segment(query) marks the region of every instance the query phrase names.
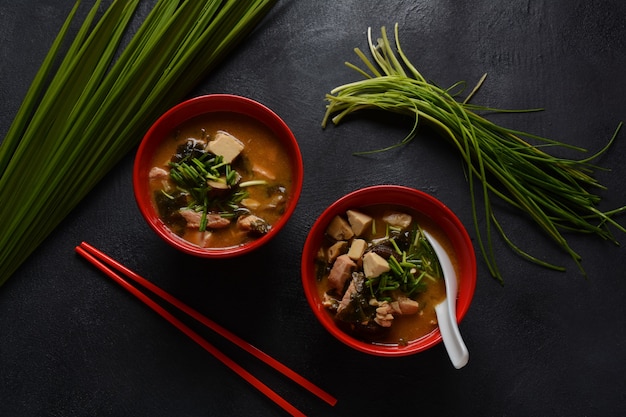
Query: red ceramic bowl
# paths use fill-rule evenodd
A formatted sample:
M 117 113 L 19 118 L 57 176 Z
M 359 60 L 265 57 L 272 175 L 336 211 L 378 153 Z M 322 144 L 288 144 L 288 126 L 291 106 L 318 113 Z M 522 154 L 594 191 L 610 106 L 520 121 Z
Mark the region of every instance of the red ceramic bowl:
M 273 238 L 285 225 L 295 209 L 302 189 L 303 175 L 303 162 L 297 141 L 286 123 L 275 113 L 267 107 L 251 99 L 239 96 L 223 94 L 216 94 L 197 97 L 181 103 L 169 110 L 158 119 L 147 132 L 139 146 L 134 163 L 133 180 L 135 198 L 141 213 L 154 232 L 170 245 L 188 254 L 208 258 L 223 258 L 241 255 L 257 249 Z M 154 153 L 161 142 L 179 125 L 191 119 L 212 112 L 231 112 L 245 115 L 255 119 L 269 128 L 281 142 L 288 154 L 292 164 L 292 189 L 284 213 L 267 234 L 255 240 L 240 246 L 224 248 L 202 248 L 186 241 L 171 231 L 159 217 L 153 205 L 148 177 Z
M 425 350 L 439 343 L 442 339 L 438 328 L 405 346 L 373 344 L 356 339 L 340 329 L 331 315 L 322 305 L 316 284 L 315 257 L 322 243 L 324 234 L 330 221 L 337 215 L 345 213 L 348 209 L 352 209 L 381 204 L 390 204 L 408 207 L 429 217 L 439 226 L 451 241 L 455 256 L 460 274 L 458 290 L 457 309 L 457 321 L 461 320 L 467 312 L 474 293 L 476 282 L 476 261 L 473 246 L 465 228 L 455 214 L 441 202 L 428 194 L 408 187 L 392 185 L 378 185 L 357 190 L 341 198 L 328 207 L 314 223 L 306 240 L 302 254 L 301 267 L 302 281 L 306 298 L 317 319 L 332 335 L 345 344 L 361 352 L 381 356 L 405 356 Z

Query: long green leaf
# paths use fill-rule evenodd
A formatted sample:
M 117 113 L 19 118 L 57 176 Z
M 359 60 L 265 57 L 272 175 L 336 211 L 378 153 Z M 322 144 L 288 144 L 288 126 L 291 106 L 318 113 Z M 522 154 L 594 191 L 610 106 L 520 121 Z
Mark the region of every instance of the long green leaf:
M 115 0 L 96 21 L 100 1 L 94 4 L 60 63 L 55 74 L 51 76 L 54 61 L 59 61 L 61 44 L 77 12 L 78 2 L 62 28 L 31 87 L 11 129 L 0 146 L 0 222 L 4 228 L 0 241 L 0 285 L 4 283 L 38 246 L 116 163 L 136 145 L 154 120 L 168 108 L 186 97 L 198 83 L 249 33 L 274 5 L 277 0 L 223 0 L 187 1 L 159 0 L 126 46 L 120 47 L 139 1 Z

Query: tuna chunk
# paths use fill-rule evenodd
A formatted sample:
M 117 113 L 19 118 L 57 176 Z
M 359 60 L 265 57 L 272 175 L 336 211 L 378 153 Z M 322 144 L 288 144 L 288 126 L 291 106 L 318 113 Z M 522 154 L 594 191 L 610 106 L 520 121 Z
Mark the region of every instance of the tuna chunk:
M 198 229 L 201 223 L 202 213 L 189 209 L 181 209 L 179 212 L 184 219 L 187 223 L 187 228 Z
M 355 262 L 351 260 L 346 254 L 338 256 L 333 265 L 329 274 L 328 279 L 330 286 L 335 289 L 340 293 L 343 291 L 345 284 L 350 277 L 353 271 L 357 266 Z
M 395 313 L 402 315 L 406 315 L 415 314 L 419 311 L 419 304 L 418 302 L 407 297 L 400 297 L 396 300 L 391 302 L 391 305 Z
M 202 213 L 194 210 L 188 209 L 183 209 L 179 211 L 179 212 L 184 219 L 185 219 L 187 223 L 187 227 L 193 229 L 199 229 L 201 223 L 202 217 Z M 224 228 L 230 224 L 230 220 L 224 218 L 218 214 L 210 213 L 207 216 L 207 228 L 215 229 Z
M 208 214 L 207 215 L 207 228 L 210 229 L 216 229 L 225 228 L 229 226 L 230 224 L 230 220 L 219 215 L 219 214 L 210 213 Z
M 152 167 L 149 173 L 149 178 L 152 179 L 166 179 L 170 176 L 169 175 L 168 171 L 160 167 Z
M 263 219 L 257 216 L 253 215 L 246 215 L 238 218 L 237 222 L 238 228 L 244 231 L 252 232 L 260 234 L 266 234 L 270 229 L 270 225 Z

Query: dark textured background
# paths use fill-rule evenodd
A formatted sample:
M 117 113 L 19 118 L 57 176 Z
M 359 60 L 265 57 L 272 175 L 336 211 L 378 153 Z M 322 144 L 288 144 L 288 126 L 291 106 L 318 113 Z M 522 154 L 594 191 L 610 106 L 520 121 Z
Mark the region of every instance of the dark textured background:
M 491 278 L 479 257 L 476 296 L 460 328 L 470 349 L 470 362 L 463 370 L 452 369 L 442 345 L 410 358 L 383 359 L 351 351 L 326 333 L 309 311 L 300 283 L 299 256 L 307 231 L 324 207 L 345 193 L 363 186 L 387 182 L 411 186 L 433 194 L 456 212 L 475 240 L 470 210 L 470 200 L 460 160 L 447 144 L 426 129 L 406 148 L 368 158 L 352 156 L 352 152 L 380 147 L 400 141 L 411 127 L 405 121 L 387 115 L 354 117 L 341 126 L 321 129 L 325 93 L 337 85 L 358 79 L 358 74 L 343 66 L 345 60 L 356 62 L 353 47 L 366 48 L 366 28 L 399 23 L 404 51 L 427 78 L 444 87 L 462 79 L 473 85 L 485 71 L 489 76 L 474 102 L 505 108 L 546 107 L 543 113 L 493 116 L 502 124 L 596 150 L 602 147 L 620 121 L 626 119 L 626 3 L 619 1 L 560 0 L 556 1 L 281 1 L 256 31 L 192 94 L 233 93 L 259 100 L 276 111 L 291 127 L 300 144 L 305 164 L 305 184 L 299 205 L 290 223 L 265 249 L 241 259 L 222 262 L 192 259 L 167 247 L 144 224 L 133 199 L 131 177 L 133 154 L 122 160 L 0 290 L 0 416 L 279 416 L 283 411 L 72 252 L 75 245 L 86 239 L 234 332 L 322 386 L 340 400 L 333 409 L 209 334 L 205 335 L 308 414 L 319 416 L 376 415 L 501 416 L 614 416 L 626 414 L 626 280 L 624 249 L 592 237 L 571 236 L 571 245 L 583 255 L 587 280 L 569 260 L 522 218 L 504 213 L 503 224 L 524 248 L 569 267 L 566 273 L 552 272 L 527 263 L 498 244 L 498 257 L 505 279 L 504 287 Z M 21 1 L 0 3 L 0 133 L 4 136 L 33 76 L 73 1 Z M 602 209 L 626 204 L 626 130 L 599 163 L 613 171 L 597 173 L 608 187 Z M 146 15 L 149 6 L 142 5 L 139 18 Z

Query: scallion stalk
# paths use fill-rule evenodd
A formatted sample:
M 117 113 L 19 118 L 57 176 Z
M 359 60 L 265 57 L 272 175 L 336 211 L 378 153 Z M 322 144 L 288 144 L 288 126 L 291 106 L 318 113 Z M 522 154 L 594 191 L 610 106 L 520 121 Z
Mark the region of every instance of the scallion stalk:
M 214 0 L 192 1 L 159 0 L 125 47 L 121 43 L 140 0 L 114 0 L 98 20 L 100 1 L 96 0 L 66 51 L 62 53 L 61 48 L 78 12 L 80 0 L 72 9 L 34 79 L 6 136 L 0 145 L 0 223 L 4 226 L 0 238 L 0 286 L 4 283 L 109 170 L 138 143 L 149 126 L 166 110 L 181 100 L 248 34 L 273 6 L 276 0 Z
M 500 234 L 506 244 L 522 257 L 545 267 L 560 270 L 565 268 L 535 257 L 522 249 L 507 236 L 492 207 L 491 198 L 495 196 L 529 216 L 547 236 L 569 255 L 584 275 L 581 256 L 570 246 L 562 232 L 571 231 L 596 235 L 616 243 L 610 227 L 626 233 L 626 229 L 613 218 L 626 211 L 626 206 L 603 212 L 596 207 L 602 198 L 588 189 L 606 189 L 592 175 L 597 166 L 592 164 L 593 160 L 608 150 L 623 124 L 621 122 L 605 147 L 592 156 L 578 160 L 555 157 L 544 150 L 550 145 L 582 151 L 586 150 L 565 143 L 499 126 L 478 114 L 482 111 L 491 112 L 507 112 L 511 111 L 470 104 L 469 100 L 484 81 L 484 77 L 464 101 L 456 101 L 459 82 L 446 90 L 426 81 L 401 50 L 397 25 L 395 25 L 395 52 L 383 26 L 381 38 L 374 44 L 370 29 L 368 33 L 369 47 L 374 63 L 358 49 L 354 49 L 367 69 L 348 63 L 349 67 L 361 74 L 365 79 L 337 87 L 325 96 L 328 103 L 322 125 L 326 126 L 329 121 L 338 124 L 348 115 L 363 109 L 378 109 L 410 116 L 414 119 L 413 129 L 401 142 L 384 150 L 405 145 L 415 138 L 418 122 L 423 121 L 437 127 L 459 152 L 467 166 L 474 224 L 480 248 L 491 274 L 502 282 L 502 277 L 495 258 L 493 237 L 494 229 Z M 484 207 L 484 231 L 480 226 L 477 195 L 481 196 Z

